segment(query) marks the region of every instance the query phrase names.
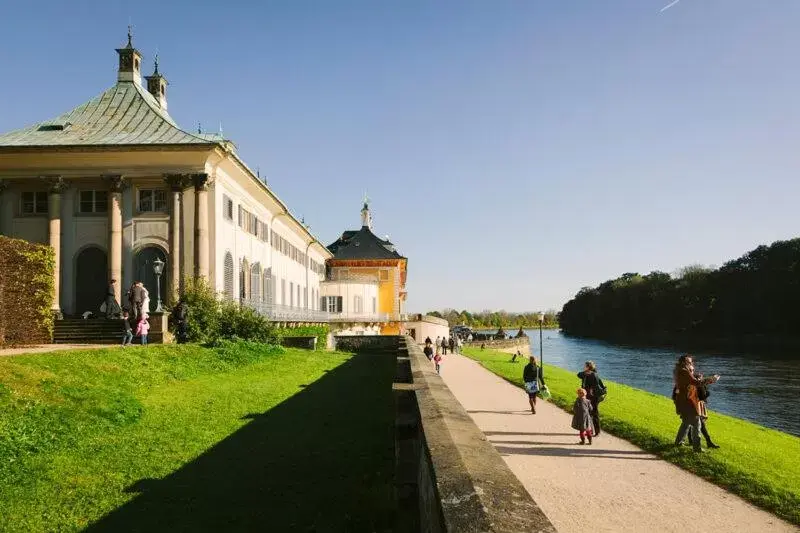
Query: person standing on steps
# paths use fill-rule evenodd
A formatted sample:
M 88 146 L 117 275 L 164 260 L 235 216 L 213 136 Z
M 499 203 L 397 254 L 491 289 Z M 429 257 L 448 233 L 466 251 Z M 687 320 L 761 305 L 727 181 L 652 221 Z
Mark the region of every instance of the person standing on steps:
M 108 286 L 107 293 L 105 301 L 105 308 L 106 318 L 109 319 L 117 318 L 120 314 L 120 307 L 117 303 L 115 295 L 115 289 L 116 281 L 115 279 L 111 279 Z
M 579 372 L 576 376 L 582 380 L 581 388 L 586 391 L 586 396 L 591 403 L 592 409 L 591 413 L 594 432 L 594 436 L 600 436 L 601 430 L 598 407 L 600 400 L 600 388 L 595 363 L 592 361 L 586 361 L 583 371 Z
M 540 393 L 540 390 L 546 386 L 543 376 L 542 369 L 537 363 L 535 356 L 531 355 L 528 363 L 523 370 L 523 380 L 528 397 L 532 414 L 536 414 L 536 401 L 537 397 Z
M 681 423 L 675 441 L 675 445 L 679 446 L 686 436 L 690 426 L 692 430 L 691 442 L 694 452 L 698 453 L 702 452 L 700 441 L 702 415 L 704 411 L 704 404 L 698 399 L 698 387 L 717 382 L 719 376 L 715 375 L 710 378 L 696 377 L 694 371 L 694 361 L 690 355 L 682 355 L 676 364 L 673 374 L 675 385 L 673 396 L 677 414 L 681 417 Z

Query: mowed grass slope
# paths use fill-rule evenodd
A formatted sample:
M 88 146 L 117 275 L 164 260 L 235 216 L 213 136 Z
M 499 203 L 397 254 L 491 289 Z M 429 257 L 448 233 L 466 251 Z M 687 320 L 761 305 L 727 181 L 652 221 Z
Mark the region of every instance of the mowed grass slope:
M 689 447 L 675 448 L 673 442 L 680 422 L 671 399 L 604 379 L 609 395 L 600 407 L 602 429 L 629 441 L 707 479 L 800 526 L 800 441 L 797 437 L 712 411 L 709 416 L 708 427 L 713 439 L 722 448 L 702 454 L 694 454 Z M 523 366 L 527 361 L 511 363 L 509 354 L 466 347 L 464 353 L 494 373 L 521 387 Z M 570 410 L 581 382 L 576 376 L 578 369 L 573 372 L 545 364 L 545 380 L 552 394 L 552 401 L 561 407 Z
M 392 520 L 393 416 L 391 384 L 396 363 L 390 358 L 306 351 L 243 343 L 212 349 L 192 345 L 136 347 L 9 357 L 0 359 L 0 530 L 5 531 L 102 531 L 240 531 L 387 530 Z

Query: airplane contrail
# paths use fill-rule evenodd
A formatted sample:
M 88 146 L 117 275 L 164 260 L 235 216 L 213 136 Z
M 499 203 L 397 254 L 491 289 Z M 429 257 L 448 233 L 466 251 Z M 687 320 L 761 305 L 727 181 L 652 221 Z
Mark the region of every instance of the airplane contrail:
M 673 1 L 664 7 L 658 12 L 661 13 L 674 6 L 681 1 L 679 0 L 675 0 Z

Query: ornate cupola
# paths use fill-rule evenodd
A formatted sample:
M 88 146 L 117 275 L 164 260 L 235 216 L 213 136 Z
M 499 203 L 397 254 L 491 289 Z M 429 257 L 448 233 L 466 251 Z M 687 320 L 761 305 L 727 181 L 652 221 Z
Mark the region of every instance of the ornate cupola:
M 116 50 L 119 55 L 119 60 L 118 81 L 123 82 L 135 82 L 141 85 L 141 63 L 142 57 L 139 51 L 134 48 L 132 44 L 132 39 L 131 26 L 128 26 L 128 41 L 126 47 Z
M 158 56 L 156 53 L 154 71 L 152 75 L 145 77 L 147 81 L 147 90 L 156 100 L 162 109 L 167 110 L 166 87 L 168 84 L 166 78 L 159 73 L 158 66 Z

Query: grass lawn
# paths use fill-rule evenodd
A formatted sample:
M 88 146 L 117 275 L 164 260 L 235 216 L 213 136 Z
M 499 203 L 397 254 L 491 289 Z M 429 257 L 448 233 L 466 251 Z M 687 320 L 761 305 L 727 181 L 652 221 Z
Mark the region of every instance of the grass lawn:
M 608 397 L 600 406 L 602 429 L 625 439 L 725 488 L 795 524 L 800 525 L 800 441 L 797 437 L 712 411 L 708 421 L 709 432 L 721 449 L 695 455 L 689 447 L 675 448 L 673 442 L 680 422 L 671 399 L 617 383 L 604 380 L 608 390 Z M 580 382 L 574 372 L 545 364 L 544 375 L 554 403 L 565 409 L 571 409 Z M 477 361 L 489 370 L 521 387 L 524 362 L 511 364 L 509 354 L 473 348 L 464 348 L 464 354 Z
M 390 357 L 307 351 L 243 343 L 212 349 L 192 345 L 116 348 L 0 358 L 0 529 L 4 531 L 226 531 L 387 531 L 392 525 L 393 429 L 392 383 L 396 362 Z

